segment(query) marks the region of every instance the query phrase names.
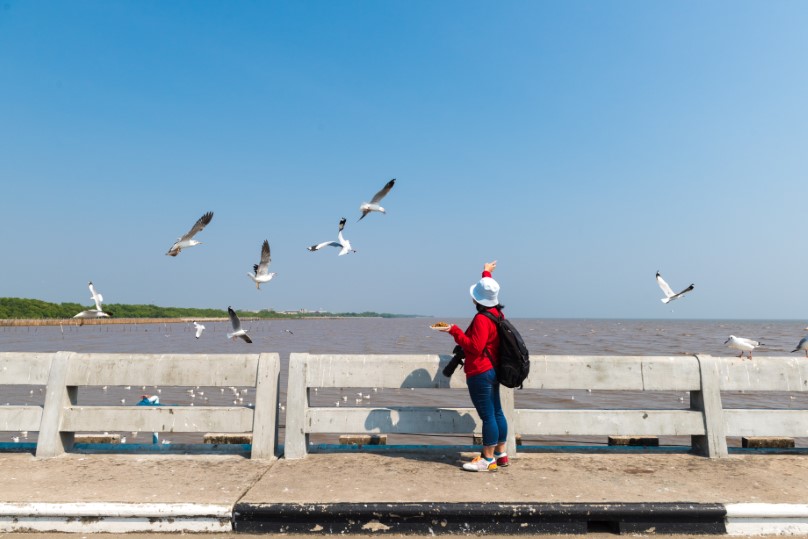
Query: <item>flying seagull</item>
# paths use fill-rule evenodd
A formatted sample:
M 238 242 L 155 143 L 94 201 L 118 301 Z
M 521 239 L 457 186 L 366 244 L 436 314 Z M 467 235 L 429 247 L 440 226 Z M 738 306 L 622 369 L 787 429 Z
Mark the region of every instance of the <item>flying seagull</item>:
M 88 284 L 91 294 L 91 298 L 94 302 L 97 310 L 102 311 L 101 303 L 103 302 L 103 296 L 95 290 L 95 289 L 93 284 L 91 280 Z
M 256 288 L 260 290 L 260 285 L 269 281 L 276 275 L 276 273 L 267 271 L 271 261 L 270 254 L 270 248 L 267 240 L 264 240 L 262 246 L 260 263 L 253 266 L 254 270 L 254 274 L 248 273 L 247 275 L 256 283 Z
M 357 252 L 352 247 L 349 241 L 344 238 L 342 232 L 347 219 L 343 217 L 339 223 L 338 241 L 326 242 L 310 246 L 306 249 L 313 252 L 325 247 L 330 246 L 341 248 L 339 255 L 340 256 L 344 255 L 350 252 Z
M 656 274 L 656 279 L 658 284 L 662 290 L 666 297 L 661 299 L 662 302 L 666 304 L 672 301 L 681 297 L 688 292 L 692 291 L 694 288 L 694 283 L 685 289 L 675 294 L 666 281 L 664 280 L 658 271 Z
M 98 318 L 111 317 L 110 313 L 104 312 L 102 308 L 102 304 L 103 298 L 101 294 L 96 291 L 91 280 L 88 284 L 89 289 L 91 293 L 91 298 L 94 302 L 96 308 L 82 311 L 73 317 L 74 318 L 83 319 Z
M 808 357 L 808 337 L 803 337 L 799 342 L 797 346 L 792 352 L 792 353 L 797 352 L 801 350 L 805 351 L 806 357 Z
M 758 341 L 746 338 L 730 335 L 724 344 L 727 344 L 731 348 L 742 351 L 738 357 L 743 357 L 743 352 L 748 352 L 749 359 L 752 359 L 752 351 L 757 347 L 762 345 L 762 343 Z
M 230 340 L 237 337 L 242 339 L 248 343 L 252 343 L 251 338 L 247 335 L 247 331 L 241 328 L 241 324 L 239 319 L 237 315 L 230 305 L 228 308 L 228 314 L 234 331 L 227 333 L 227 336 Z
M 360 220 L 373 211 L 377 211 L 382 213 L 386 213 L 385 209 L 379 205 L 379 202 L 387 195 L 394 185 L 396 180 L 394 179 L 389 180 L 382 189 L 375 194 L 370 203 L 364 203 L 359 207 L 362 214 L 359 219 Z
M 194 246 L 203 243 L 193 239 L 194 235 L 200 232 L 205 226 L 209 224 L 213 216 L 213 212 L 209 211 L 199 218 L 192 228 L 175 242 L 166 254 L 170 256 L 176 256 L 180 253 L 182 249 Z
M 193 320 L 193 324 L 196 330 L 195 335 L 195 339 L 199 339 L 201 335 L 205 328 L 205 326 Z

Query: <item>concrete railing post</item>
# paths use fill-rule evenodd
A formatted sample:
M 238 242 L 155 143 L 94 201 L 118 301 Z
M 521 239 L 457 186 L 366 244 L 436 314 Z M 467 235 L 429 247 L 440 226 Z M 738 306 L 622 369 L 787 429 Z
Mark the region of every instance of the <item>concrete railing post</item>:
M 286 427 L 285 431 L 284 458 L 289 459 L 304 458 L 307 453 L 308 437 L 304 424 L 309 404 L 308 388 L 306 382 L 306 373 L 309 354 L 290 353 L 287 393 Z
M 515 397 L 515 390 L 504 386 L 500 385 L 500 399 L 503 411 L 508 424 L 508 433 L 506 447 L 506 452 L 510 455 L 515 457 L 517 453 L 516 430 Z
M 71 352 L 60 351 L 55 354 L 52 361 L 47 383 L 45 399 L 39 435 L 36 450 L 36 457 L 45 458 L 57 456 L 72 448 L 74 436 L 73 432 L 60 432 L 65 408 L 76 404 L 77 394 L 77 387 L 66 384 Z
M 278 430 L 277 425 L 279 394 L 280 362 L 278 353 L 261 353 L 258 360 L 256 383 L 256 393 L 254 415 L 251 459 L 270 459 L 275 457 Z
M 703 415 L 705 428 L 705 436 L 691 436 L 694 451 L 711 458 L 728 457 L 726 438 L 726 431 L 720 391 L 720 377 L 717 360 L 709 355 L 701 355 L 697 354 L 696 357 L 698 361 L 701 380 L 701 391 L 691 391 L 690 401 L 691 409 L 701 411 Z

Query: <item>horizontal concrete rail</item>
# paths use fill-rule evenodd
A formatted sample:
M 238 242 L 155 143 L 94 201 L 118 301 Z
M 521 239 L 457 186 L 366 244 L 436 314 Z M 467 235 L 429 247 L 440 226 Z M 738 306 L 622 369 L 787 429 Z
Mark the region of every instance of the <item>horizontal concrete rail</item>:
M 0 385 L 38 385 L 45 386 L 47 383 L 54 353 L 0 352 Z
M 535 355 L 530 358 L 530 374 L 523 384 L 524 389 L 578 389 L 644 391 L 690 391 L 702 389 L 698 359 L 694 356 L 558 356 Z
M 799 392 L 808 391 L 808 358 L 797 356 L 783 356 L 781 357 L 756 357 L 752 360 L 730 357 L 715 358 L 719 360 L 719 382 L 721 391 L 768 391 Z
M 0 385 L 32 385 L 45 386 L 47 382 L 54 353 L 32 353 L 0 352 Z M 39 431 L 43 412 L 42 406 L 35 405 L 19 406 L 0 406 L 0 431 L 14 432 L 25 431 Z
M 212 430 L 218 432 L 243 433 L 252 431 L 254 422 L 254 410 L 243 407 L 210 407 L 196 406 L 192 407 L 164 406 L 74 406 L 65 409 L 62 422 L 62 431 L 84 431 L 95 432 L 109 430 L 153 432 L 208 432 Z
M 194 354 L 94 354 L 59 352 L 53 355 L 47 382 L 46 398 L 39 429 L 39 436 L 36 453 L 38 457 L 56 456 L 71 448 L 76 431 L 107 431 L 206 432 L 252 433 L 252 458 L 273 458 L 275 450 L 280 363 L 278 354 L 226 354 L 216 355 Z M 77 394 L 79 386 L 140 385 L 195 387 L 247 386 L 256 388 L 255 408 L 202 406 L 189 407 L 167 406 L 77 406 Z M 30 424 L 33 416 L 25 415 Z
M 514 430 L 523 436 L 530 435 L 548 436 L 557 435 L 627 436 L 657 436 L 706 435 L 703 415 L 700 411 L 678 410 L 532 410 L 516 408 L 515 413 Z

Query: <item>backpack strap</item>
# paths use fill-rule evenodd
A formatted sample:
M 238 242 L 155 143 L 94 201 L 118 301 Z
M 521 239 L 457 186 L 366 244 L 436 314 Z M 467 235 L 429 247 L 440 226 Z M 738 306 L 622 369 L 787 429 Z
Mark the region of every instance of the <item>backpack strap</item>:
M 499 324 L 501 319 L 488 311 L 478 312 L 477 315 L 483 315 L 494 323 L 497 329 L 497 333 L 499 330 Z M 491 354 L 488 351 L 487 345 L 483 350 L 483 355 L 487 356 L 493 368 L 495 368 Z

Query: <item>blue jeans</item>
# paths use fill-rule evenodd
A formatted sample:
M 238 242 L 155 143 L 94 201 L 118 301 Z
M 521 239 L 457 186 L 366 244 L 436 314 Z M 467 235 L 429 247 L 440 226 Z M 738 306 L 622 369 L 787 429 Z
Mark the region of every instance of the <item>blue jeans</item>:
M 507 422 L 503 412 L 500 400 L 500 385 L 497 380 L 495 371 L 492 369 L 466 379 L 467 385 L 472 402 L 482 422 L 483 446 L 493 446 L 499 443 L 505 443 L 507 439 Z

